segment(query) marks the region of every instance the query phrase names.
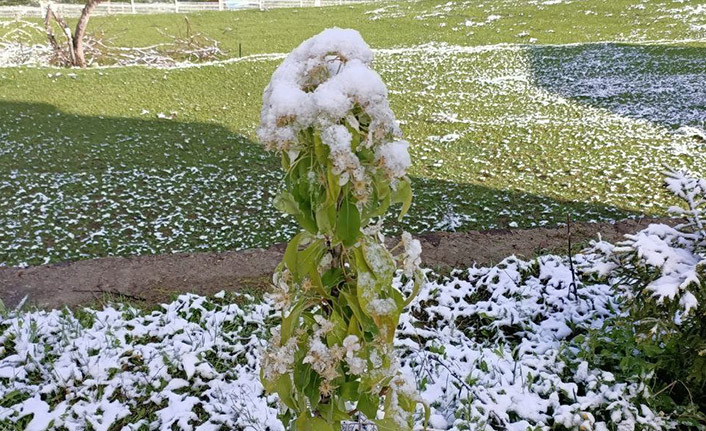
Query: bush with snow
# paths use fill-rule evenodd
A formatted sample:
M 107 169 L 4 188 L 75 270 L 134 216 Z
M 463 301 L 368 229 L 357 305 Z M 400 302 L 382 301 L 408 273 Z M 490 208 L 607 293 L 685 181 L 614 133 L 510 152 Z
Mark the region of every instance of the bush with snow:
M 669 212 L 684 218 L 683 222 L 672 227 L 664 224 L 652 224 L 644 230 L 633 235 L 626 235 L 626 241 L 614 246 L 603 242 L 595 243 L 594 250 L 603 256 L 593 269 L 597 275 L 615 280 L 616 291 L 620 296 L 625 315 L 609 324 L 609 336 L 605 341 L 613 346 L 597 346 L 605 351 L 595 359 L 604 360 L 606 356 L 614 356 L 615 339 L 621 340 L 618 349 L 625 348 L 633 352 L 621 362 L 619 369 L 626 375 L 647 376 L 652 383 L 656 394 L 650 402 L 668 411 L 678 411 L 677 420 L 688 424 L 699 423 L 706 427 L 706 220 L 704 216 L 706 209 L 706 180 L 695 178 L 686 172 L 669 172 L 666 179 L 666 186 L 684 205 L 671 207 Z
M 396 256 L 386 249 L 381 231 L 382 219 L 391 204 L 402 203 L 402 216 L 410 206 L 412 195 L 407 169 L 411 164 L 407 146 L 387 99 L 387 88 L 370 66 L 374 54 L 355 30 L 329 29 L 299 45 L 278 67 L 264 93 L 259 138 L 268 149 L 279 152 L 285 172 L 284 191 L 274 200 L 277 207 L 296 218 L 303 230 L 291 240 L 273 278 L 275 306 L 281 310 L 282 325 L 273 330 L 271 342 L 263 357 L 261 376 L 267 392 L 279 395 L 282 422 L 288 430 L 339 430 L 341 422 L 361 416 L 375 422 L 381 430 L 411 430 L 420 399 L 412 379 L 401 373 L 393 344 L 400 315 L 422 285 L 424 276 L 419 268 L 421 245 L 408 234 L 403 234 L 400 253 Z M 398 267 L 415 287 L 406 297 L 392 282 Z
M 262 395 L 262 387 L 257 376 L 261 350 L 265 345 L 272 317 L 271 304 L 259 302 L 250 297 L 209 299 L 193 295 L 182 295 L 177 300 L 152 312 L 145 312 L 126 306 L 107 307 L 102 310 L 14 312 L 0 319 L 0 429 L 36 431 L 59 429 L 72 431 L 189 430 L 212 431 L 222 428 L 238 430 L 282 430 L 275 411 Z M 233 299 L 246 304 L 241 306 L 234 304 Z

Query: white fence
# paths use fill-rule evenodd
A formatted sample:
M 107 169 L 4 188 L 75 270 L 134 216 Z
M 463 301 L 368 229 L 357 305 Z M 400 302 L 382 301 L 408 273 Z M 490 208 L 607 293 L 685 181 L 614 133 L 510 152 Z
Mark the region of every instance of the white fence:
M 91 16 L 118 14 L 137 14 L 168 13 L 172 12 L 183 13 L 203 11 L 215 11 L 249 9 L 263 9 L 290 7 L 313 7 L 374 2 L 376 0 L 221 0 L 214 2 L 192 2 L 176 0 L 168 3 L 105 2 L 98 5 Z M 39 6 L 0 6 L 0 17 L 8 18 L 21 17 L 43 17 L 47 8 Z M 79 17 L 84 4 L 68 4 L 54 3 L 55 10 L 65 17 Z

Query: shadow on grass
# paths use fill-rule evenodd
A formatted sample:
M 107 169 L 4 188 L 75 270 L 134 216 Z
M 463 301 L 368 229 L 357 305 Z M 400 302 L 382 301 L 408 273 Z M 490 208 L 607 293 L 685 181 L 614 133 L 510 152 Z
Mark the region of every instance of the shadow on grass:
M 80 116 L 58 111 L 51 105 L 0 101 L 0 265 L 39 264 L 107 256 L 233 250 L 267 246 L 288 240 L 298 229 L 293 221 L 284 217 L 270 205 L 282 177 L 278 159 L 247 138 L 215 124 L 178 122 L 174 120 Z M 464 184 L 414 177 L 415 200 L 409 215 L 400 223 L 390 216 L 388 228 L 392 234 L 403 228 L 418 233 L 440 230 L 463 230 L 552 225 L 565 221 L 567 212 L 576 220 L 610 220 L 637 217 L 641 214 L 604 204 L 565 201 L 513 190 L 504 191 L 473 184 Z
M 540 46 L 529 48 L 528 54 L 535 85 L 567 98 L 595 107 L 608 110 L 623 117 L 647 120 L 672 130 L 685 125 L 697 127 L 704 131 L 706 127 L 706 47 L 675 45 L 637 45 L 613 43 L 557 46 Z

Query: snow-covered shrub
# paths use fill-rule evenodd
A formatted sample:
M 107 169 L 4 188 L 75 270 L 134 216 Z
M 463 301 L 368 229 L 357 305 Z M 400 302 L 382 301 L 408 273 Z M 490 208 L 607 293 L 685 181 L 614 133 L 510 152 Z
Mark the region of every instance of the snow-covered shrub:
M 678 410 L 687 412 L 678 419 L 690 421 L 694 418 L 690 409 L 701 409 L 701 421 L 706 417 L 706 313 L 706 236 L 704 211 L 706 211 L 706 180 L 693 178 L 686 172 L 672 172 L 667 175 L 666 186 L 673 194 L 684 202 L 683 207 L 670 207 L 671 213 L 684 217 L 684 222 L 673 227 L 665 224 L 653 224 L 638 233 L 626 236 L 626 241 L 615 246 L 602 242 L 596 244 L 594 249 L 604 256 L 594 270 L 601 276 L 610 275 L 621 298 L 624 316 L 611 324 L 603 336 L 606 345 L 596 345 L 599 360 L 613 362 L 625 375 L 648 376 L 654 385 L 649 402 L 669 412 Z
M 261 350 L 266 345 L 267 329 L 273 325 L 271 304 L 246 295 L 233 297 L 219 294 L 212 298 L 186 294 L 152 312 L 125 306 L 109 306 L 102 310 L 84 309 L 73 312 L 68 309 L 0 314 L 0 430 L 19 430 L 34 431 L 55 430 L 78 431 L 138 430 L 183 431 L 234 430 L 283 431 L 275 411 L 263 397 L 263 388 L 257 376 Z
M 585 335 L 599 328 L 615 315 L 617 305 L 611 291 L 611 284 L 596 282 L 592 275 L 582 270 L 576 273 L 578 299 L 569 294 L 573 278 L 568 258 L 549 255 L 526 261 L 510 257 L 495 266 L 456 271 L 451 279 L 428 283 L 403 317 L 397 343 L 398 349 L 404 352 L 401 363 L 419 377 L 423 397 L 432 407 L 431 425 L 440 429 L 485 431 L 498 430 L 661 430 L 665 424 L 653 411 L 634 402 L 645 389 L 642 383 L 616 379 L 614 375 L 581 358 L 579 354 Z M 575 265 L 585 269 L 592 266 L 593 256 L 578 255 L 573 257 Z
M 410 164 L 407 141 L 401 140 L 401 132 L 388 103 L 386 86 L 370 66 L 374 55 L 356 30 L 329 29 L 299 45 L 277 69 L 264 93 L 259 138 L 268 149 L 280 152 L 285 173 L 284 190 L 275 200 L 276 207 L 295 217 L 303 229 L 290 242 L 273 278 L 275 302 L 282 313 L 282 325 L 273 332 L 270 346 L 262 358 L 262 382 L 267 390 L 280 396 L 283 423 L 290 430 L 333 430 L 359 413 L 376 422 L 381 430 L 410 430 L 419 398 L 415 387 L 399 370 L 392 343 L 401 313 L 424 281 L 419 268 L 421 245 L 405 232 L 397 257 L 385 248 L 380 221 L 391 204 L 402 203 L 402 216 L 410 206 L 412 194 L 406 171 Z M 406 298 L 392 282 L 398 266 L 415 287 Z M 381 402 L 385 408 L 378 414 Z

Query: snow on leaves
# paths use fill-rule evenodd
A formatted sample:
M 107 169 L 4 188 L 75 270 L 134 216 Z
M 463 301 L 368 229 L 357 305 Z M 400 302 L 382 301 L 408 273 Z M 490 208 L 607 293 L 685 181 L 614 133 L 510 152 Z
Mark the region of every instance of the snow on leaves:
M 101 311 L 83 310 L 75 314 L 67 310 L 23 313 L 0 320 L 0 352 L 0 396 L 0 422 L 30 419 L 25 430 L 42 431 L 50 425 L 67 429 L 104 431 L 123 424 L 126 431 L 155 426 L 163 430 L 193 430 L 197 422 L 201 431 L 215 430 L 220 428 L 245 429 L 253 423 L 255 427 L 281 429 L 274 412 L 262 396 L 262 388 L 257 377 L 259 350 L 265 343 L 267 322 L 271 313 L 271 305 L 254 303 L 242 307 L 216 299 L 211 300 L 193 295 L 182 295 L 176 301 L 148 314 L 128 307 L 108 307 Z M 154 415 L 140 414 L 146 410 Z
M 185 294 L 172 303 L 150 313 L 128 308 L 109 307 L 101 311 L 87 310 L 74 314 L 64 311 L 20 313 L 0 319 L 0 400 L 18 399 L 0 410 L 0 421 L 15 422 L 33 413 L 30 429 L 44 429 L 51 421 L 70 430 L 106 429 L 123 423 L 129 431 L 144 426 L 158 430 L 209 431 L 224 425 L 235 430 L 283 430 L 276 418 L 276 397 L 265 397 L 258 376 L 258 364 L 270 330 L 277 322 L 271 301 L 238 306 L 221 297 L 210 299 Z M 603 430 L 609 425 L 647 429 L 666 429 L 664 420 L 631 400 L 646 390 L 641 384 L 618 381 L 611 373 L 596 369 L 576 358 L 572 340 L 577 335 L 597 326 L 620 310 L 610 282 L 595 282 L 594 270 L 602 265 L 605 258 L 601 253 L 576 255 L 573 259 L 578 271 L 578 301 L 569 298 L 570 271 L 567 258 L 544 256 L 528 262 L 510 257 L 496 266 L 455 271 L 451 277 L 427 283 L 402 319 L 395 344 L 403 372 L 414 375 L 422 397 L 432 408 L 431 425 L 436 429 L 459 430 L 549 428 L 560 424 L 568 428 Z M 361 344 L 351 337 L 343 341 L 347 360 L 354 364 Z M 137 414 L 146 404 L 156 414 L 140 418 Z M 403 290 L 410 288 L 397 277 L 394 284 Z

